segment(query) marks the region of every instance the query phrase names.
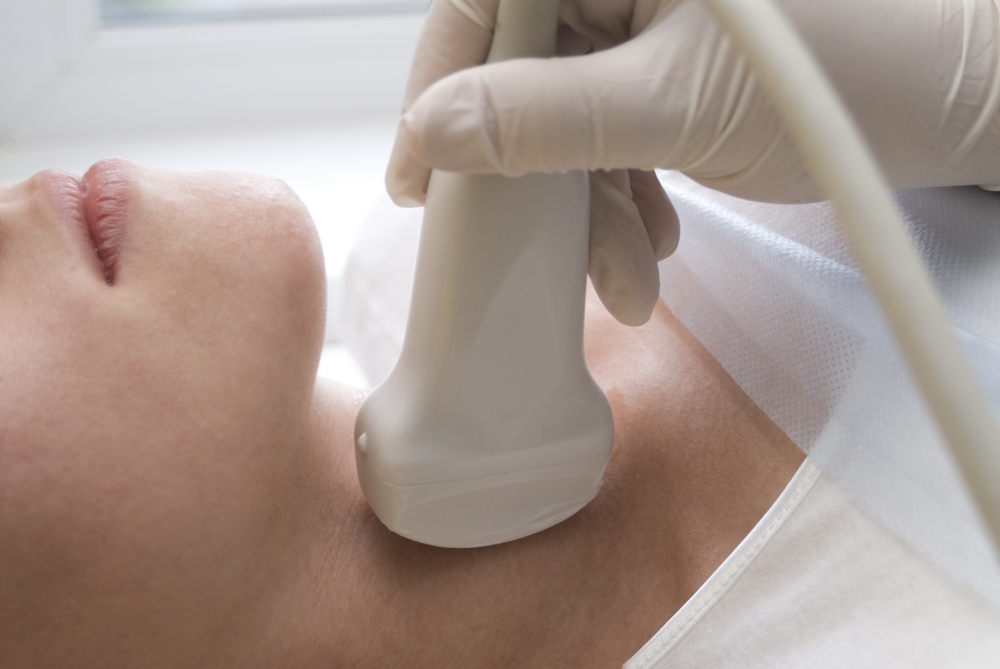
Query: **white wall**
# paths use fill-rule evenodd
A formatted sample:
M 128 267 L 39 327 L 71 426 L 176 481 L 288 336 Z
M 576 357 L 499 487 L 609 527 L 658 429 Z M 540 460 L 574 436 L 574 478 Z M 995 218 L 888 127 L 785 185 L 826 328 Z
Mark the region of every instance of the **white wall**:
M 390 118 L 396 115 L 414 47 L 424 17 L 420 14 L 391 14 L 194 25 L 101 28 L 96 0 L 0 0 L 0 141 L 10 142 L 68 135 L 273 122 L 327 121 L 331 119 Z

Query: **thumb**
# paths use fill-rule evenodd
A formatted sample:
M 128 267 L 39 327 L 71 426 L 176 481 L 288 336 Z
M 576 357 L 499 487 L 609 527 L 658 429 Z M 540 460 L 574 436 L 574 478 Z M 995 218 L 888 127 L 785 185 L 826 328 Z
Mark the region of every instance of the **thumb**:
M 641 37 L 610 50 L 578 57 L 507 61 L 464 70 L 437 81 L 419 96 L 400 122 L 399 136 L 418 161 L 435 168 L 453 171 L 518 176 L 531 172 L 559 172 L 575 169 L 589 170 L 623 168 L 653 169 L 663 157 L 657 146 L 669 145 L 680 123 L 663 123 L 676 110 L 683 122 L 685 109 L 671 110 L 671 96 L 661 92 L 669 85 L 660 77 L 647 76 L 643 61 L 647 57 Z

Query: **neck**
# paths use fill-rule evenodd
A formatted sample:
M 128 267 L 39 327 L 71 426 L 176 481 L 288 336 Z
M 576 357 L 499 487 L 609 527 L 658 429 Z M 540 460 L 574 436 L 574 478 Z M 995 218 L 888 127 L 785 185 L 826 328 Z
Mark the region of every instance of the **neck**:
M 308 437 L 308 479 L 298 497 L 302 502 L 294 578 L 288 580 L 263 624 L 262 649 L 282 654 L 282 666 L 532 667 L 621 665 L 659 629 L 734 549 L 780 493 L 802 460 L 802 454 L 757 408 L 707 352 L 660 303 L 650 323 L 637 329 L 620 326 L 598 308 L 588 308 L 587 359 L 593 374 L 611 400 L 616 425 L 615 448 L 600 495 L 582 511 L 554 528 L 512 543 L 480 549 L 442 549 L 416 544 L 388 532 L 369 509 L 357 483 L 353 451 L 353 421 L 362 396 L 354 391 L 322 382 L 317 385 Z

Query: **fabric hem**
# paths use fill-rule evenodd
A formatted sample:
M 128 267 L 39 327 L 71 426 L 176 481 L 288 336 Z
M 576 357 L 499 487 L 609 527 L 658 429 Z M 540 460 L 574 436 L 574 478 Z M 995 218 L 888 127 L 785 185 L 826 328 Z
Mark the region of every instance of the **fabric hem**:
M 699 589 L 637 653 L 624 665 L 622 669 L 647 669 L 666 655 L 721 598 L 736 581 L 805 497 L 818 478 L 820 471 L 816 465 L 806 458 L 773 505 L 737 547 Z

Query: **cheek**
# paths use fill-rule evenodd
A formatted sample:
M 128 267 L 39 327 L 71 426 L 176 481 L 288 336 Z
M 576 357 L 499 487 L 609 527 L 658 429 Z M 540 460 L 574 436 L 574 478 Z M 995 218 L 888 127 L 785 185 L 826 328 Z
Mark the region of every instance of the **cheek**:
M 274 538 L 292 527 L 282 500 L 300 476 L 298 442 L 322 341 L 324 295 L 321 256 L 307 235 L 261 253 L 259 248 L 224 254 L 197 252 L 195 269 L 164 253 L 161 266 L 175 265 L 177 272 L 142 284 L 124 282 L 99 294 L 67 296 L 22 319 L 18 332 L 3 331 L 0 386 L 0 588 L 33 602 L 44 592 L 104 593 L 123 602 L 154 598 L 165 611 L 210 593 L 252 582 L 270 546 L 288 544 Z M 227 604 L 206 600 L 205 612 Z
M 220 540 L 245 531 L 263 515 L 271 498 L 291 473 L 290 457 L 304 403 L 296 376 L 249 361 L 227 349 L 213 350 L 203 336 L 182 341 L 172 338 L 170 329 L 154 318 L 144 328 L 133 319 L 107 323 L 116 336 L 90 326 L 71 309 L 62 312 L 59 339 L 49 337 L 50 326 L 35 327 L 32 339 L 23 338 L 0 383 L 3 404 L 0 434 L 0 494 L 5 512 L 18 507 L 34 518 L 28 526 L 45 533 L 68 532 L 72 542 L 98 540 L 90 547 L 111 546 L 110 536 L 168 535 L 184 523 L 190 535 Z
M 175 339 L 186 337 L 241 358 L 257 374 L 269 367 L 313 373 L 322 345 L 326 306 L 324 266 L 318 236 L 306 210 L 290 192 L 271 192 L 255 182 L 247 186 L 249 193 L 238 189 L 224 197 L 166 200 L 149 195 L 138 198 L 131 246 L 125 253 L 127 280 L 121 283 L 179 330 L 172 335 Z

